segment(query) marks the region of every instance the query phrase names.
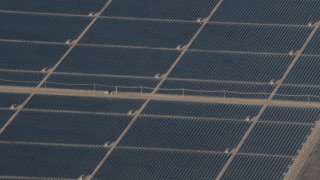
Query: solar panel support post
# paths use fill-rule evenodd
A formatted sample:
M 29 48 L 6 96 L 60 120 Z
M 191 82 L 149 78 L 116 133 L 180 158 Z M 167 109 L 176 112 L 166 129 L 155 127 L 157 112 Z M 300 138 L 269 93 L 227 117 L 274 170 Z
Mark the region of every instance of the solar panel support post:
M 140 93 L 143 94 L 143 88 L 144 87 L 140 86 Z
M 183 97 L 185 94 L 185 89 L 182 89 Z
M 307 95 L 308 99 L 308 103 L 310 103 L 310 95 Z
M 119 87 L 115 86 L 115 93 L 118 94 L 118 88 Z
M 226 91 L 224 89 L 223 94 L 224 92 L 224 98 L 226 98 Z
M 94 92 L 96 92 L 96 85 L 94 83 Z

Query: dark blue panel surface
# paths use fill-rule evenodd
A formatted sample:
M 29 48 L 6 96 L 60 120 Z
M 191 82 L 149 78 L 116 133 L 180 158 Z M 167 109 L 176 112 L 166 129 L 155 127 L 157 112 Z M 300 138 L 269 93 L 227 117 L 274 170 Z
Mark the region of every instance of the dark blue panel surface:
M 187 44 L 197 30 L 200 24 L 192 23 L 168 22 L 134 20 L 114 19 L 105 18 L 98 20 L 83 39 L 82 43 L 97 44 L 122 45 L 136 46 L 140 46 L 163 47 L 174 48 L 179 45 L 183 45 Z
M 222 168 L 228 157 L 222 154 L 193 153 L 162 151 L 129 150 L 123 149 L 116 149 L 97 174 L 96 178 L 107 179 L 130 179 L 134 180 L 149 179 L 155 180 L 166 179 L 174 179 L 195 180 L 193 179 L 203 180 L 214 179 Z
M 199 103 L 185 102 L 163 101 L 151 101 L 144 111 L 145 114 L 169 115 L 178 116 L 206 117 L 211 118 L 220 118 L 243 119 L 248 116 L 255 116 L 261 108 L 258 106 L 235 105 L 225 104 L 219 104 Z
M 265 121 L 275 121 L 294 122 L 300 122 L 313 123 L 316 121 L 320 120 L 320 109 L 312 108 L 306 108 L 288 107 L 267 107 L 267 108 L 263 115 L 261 119 Z
M 299 0 L 287 1 L 289 0 L 267 0 L 269 1 L 261 0 L 240 0 L 228 0 L 224 1 L 213 18 L 214 21 L 235 22 L 263 23 L 289 24 L 300 24 L 305 25 L 309 22 L 315 22 L 319 20 L 320 12 L 319 10 L 320 6 L 320 1 L 309 0 L 305 1 Z
M 94 47 L 90 47 L 78 46 L 73 51 L 61 65 L 58 69 L 58 71 L 65 72 L 89 73 L 98 74 L 120 75 L 141 76 L 149 76 L 153 77 L 158 73 L 162 74 L 166 73 L 171 65 L 179 55 L 179 51 L 168 51 L 145 49 L 117 48 Z
M 247 51 L 266 52 L 270 52 L 287 53 L 292 50 L 297 50 L 301 48 L 307 37 L 311 31 L 311 28 L 303 27 L 291 27 L 269 26 L 254 26 L 250 25 L 224 24 L 211 24 L 206 26 L 206 27 L 199 37 L 194 43 L 192 48 L 199 49 L 225 50 L 236 51 Z
M 283 173 L 287 170 L 288 166 L 292 162 L 291 158 L 276 157 L 260 156 L 251 156 L 237 155 L 225 173 L 225 175 L 221 178 L 224 180 L 231 180 L 240 179 L 247 180 L 251 179 L 260 180 L 268 180 L 283 179 Z
M 8 110 L 0 110 L 0 128 L 2 128 L 12 115 L 13 115 L 14 111 Z
M 245 142 L 239 152 L 254 153 L 269 154 L 286 155 L 290 155 L 292 156 L 297 155 L 297 151 L 302 147 L 302 143 L 306 141 L 306 137 L 311 131 L 312 126 L 308 125 L 279 124 L 277 123 L 258 123 L 253 130 L 248 138 Z
M 267 84 L 261 84 L 237 83 L 212 82 L 206 81 L 192 81 L 170 80 L 166 80 L 162 86 L 158 93 L 172 94 L 176 94 L 183 95 L 181 94 L 196 96 L 211 96 L 226 97 L 249 98 L 260 98 L 264 99 L 268 97 L 268 93 L 271 93 L 274 87 L 274 86 Z
M 309 43 L 307 47 L 304 51 L 303 53 L 308 54 L 314 54 L 319 55 L 320 53 L 320 31 L 318 30 Z
M 312 56 L 302 56 L 298 61 L 290 72 L 289 76 L 286 78 L 285 83 L 288 84 L 305 84 L 320 85 L 320 78 L 319 80 L 320 73 L 319 68 L 320 70 L 320 57 Z
M 74 17 L 48 16 L 31 15 L 23 14 L 10 14 L 0 13 L 0 22 L 5 25 L 0 26 L 0 39 L 15 39 L 22 40 L 39 41 L 43 41 L 64 42 L 69 39 L 76 39 L 89 23 L 92 18 Z
M 284 56 L 272 55 L 263 55 L 241 54 L 227 53 L 191 52 L 187 53 L 183 60 L 179 63 L 175 69 L 170 75 L 170 77 L 177 78 L 201 79 L 216 80 L 244 81 L 263 82 L 268 82 L 272 79 L 280 79 L 290 63 L 294 57 L 283 55 Z
M 40 112 L 20 112 L 18 116 L 15 119 L 1 135 L 0 139 L 8 141 L 36 142 L 40 142 L 72 144 L 89 144 L 102 145 L 106 143 L 115 141 L 125 128 L 132 118 L 128 116 L 97 115 L 68 113 Z
M 128 132 L 125 137 L 121 142 L 121 145 L 139 147 L 155 147 L 162 148 L 185 149 L 217 151 L 223 151 L 227 148 L 234 148 L 239 142 L 249 126 L 249 123 L 239 121 L 217 120 L 186 119 L 158 118 L 145 118 L 139 118 L 138 120 Z
M 34 73 L 20 72 L 4 71 L 0 71 L 0 85 L 7 86 L 25 86 L 36 87 L 41 81 L 44 78 L 45 74 L 38 72 L 40 73 Z
M 85 0 L 53 0 L 55 1 L 49 0 L 29 0 L 25 1 L 17 0 L 0 0 L 0 10 L 21 11 L 36 12 L 53 13 L 57 13 L 80 14 L 88 14 L 91 12 L 95 12 L 100 11 L 104 5 L 109 1 L 107 0 L 89 0 L 91 1 Z
M 320 100 L 320 86 L 298 86 L 282 85 L 274 99 L 285 100 L 304 101 L 315 101 L 319 102 Z
M 106 148 L 80 148 L 60 147 L 48 146 L 26 145 L 4 144 L 0 144 L 0 176 L 28 176 L 39 177 L 74 178 L 79 178 L 80 175 L 85 174 L 90 174 L 99 162 L 106 152 Z
M 30 70 L 41 71 L 42 68 L 48 68 L 53 67 L 66 51 L 69 46 L 59 45 L 38 44 L 30 43 L 18 43 L 0 42 L 0 69 L 9 69 Z
M 216 4 L 217 0 L 199 0 L 195 1 L 175 0 L 176 1 L 168 0 L 163 0 L 159 1 L 155 0 L 134 0 L 136 1 L 128 0 L 123 0 L 119 1 L 113 1 L 110 6 L 103 14 L 109 16 L 118 16 L 146 18 L 176 19 L 191 20 L 195 20 L 198 18 L 203 18 L 207 17 L 214 8 L 215 4 Z
M 101 76 L 95 76 L 77 75 L 73 75 L 53 74 L 48 80 L 46 84 L 47 87 L 57 88 L 70 89 L 78 89 L 95 90 L 104 91 L 108 91 L 129 92 L 136 92 L 141 93 L 141 87 L 142 89 L 142 93 L 147 92 L 152 92 L 153 88 L 158 84 L 158 80 L 154 78 L 131 78 L 123 77 Z
M 0 93 L 0 107 L 7 108 L 8 108 L 12 105 L 14 104 L 18 105 L 23 103 L 26 99 L 28 96 L 27 94 L 23 94 L 7 93 Z
M 138 110 L 144 101 L 142 100 L 117 99 L 114 99 L 87 97 L 65 96 L 47 95 L 35 95 L 29 102 L 26 106 L 26 108 L 37 109 L 46 109 L 65 110 L 82 111 L 99 112 L 122 113 L 126 113 L 130 110 Z

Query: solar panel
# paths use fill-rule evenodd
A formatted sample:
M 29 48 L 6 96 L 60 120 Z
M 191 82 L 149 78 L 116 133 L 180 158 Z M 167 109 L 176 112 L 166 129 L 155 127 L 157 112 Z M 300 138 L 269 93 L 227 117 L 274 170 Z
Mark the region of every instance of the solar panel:
M 23 94 L 7 93 L 0 93 L 0 107 L 3 108 L 8 108 L 13 104 L 18 104 L 18 105 L 23 103 L 24 101 L 28 96 L 27 94 Z
M 178 56 L 180 52 L 172 51 L 168 51 L 148 49 L 117 48 L 99 47 L 90 47 L 78 46 L 73 51 L 64 62 L 57 70 L 59 72 L 72 72 L 79 73 L 98 74 L 117 75 L 138 76 L 142 76 L 153 77 L 159 73 L 164 74 L 173 62 Z M 143 67 L 149 67 L 142 71 Z
M 179 45 L 184 45 L 188 43 L 188 41 L 193 35 L 199 27 L 199 24 L 195 23 L 170 22 L 154 21 L 148 21 L 108 18 L 104 18 L 97 21 L 97 22 L 87 34 L 82 41 L 82 43 L 93 44 L 119 45 L 132 46 L 160 47 L 175 48 Z
M 251 25 L 225 24 L 214 23 L 207 25 L 203 32 L 196 41 L 192 47 L 196 49 L 219 50 L 237 51 L 264 52 L 287 53 L 292 50 L 297 50 L 301 47 L 307 36 L 310 33 L 311 29 L 306 27 L 288 27 Z
M 320 51 L 319 38 L 320 40 L 320 31 L 318 30 L 315 35 L 310 42 L 307 47 L 305 51 L 303 52 L 306 54 L 312 54 L 319 55 Z
M 222 179 L 228 180 L 235 179 L 261 179 L 265 180 L 270 179 L 282 179 L 283 177 L 283 173 L 291 162 L 291 158 L 261 156 L 245 155 L 237 155 L 230 167 L 225 174 Z
M 198 18 L 203 18 L 207 17 L 218 1 L 216 0 L 208 0 L 190 1 L 178 0 L 174 1 L 166 0 L 159 1 L 153 0 L 139 0 L 135 1 L 126 0 L 118 1 L 113 2 L 107 10 L 102 14 L 106 16 L 128 17 L 145 18 L 168 19 L 194 20 Z
M 105 148 L 86 148 L 68 147 L 44 146 L 40 145 L 18 144 L 0 144 L 0 148 L 1 152 L 0 157 L 1 166 L 5 168 L 0 175 L 5 176 L 23 176 L 46 177 L 50 177 L 77 178 L 83 173 L 88 173 L 94 168 L 96 164 L 102 157 L 105 154 L 106 150 Z M 20 157 L 23 155 L 24 158 Z
M 249 123 L 239 121 L 225 120 L 204 120 L 200 118 L 187 119 L 152 117 L 144 117 L 138 119 L 138 120 L 120 143 L 123 146 L 139 147 L 162 148 L 184 149 L 193 150 L 223 151 L 227 148 L 234 148 L 239 142 L 249 126 Z
M 62 55 L 66 51 L 67 47 L 66 45 L 40 44 L 28 43 L 20 43 L 0 42 L 0 67 L 1 69 L 24 70 L 28 70 L 39 71 L 43 68 L 47 67 L 49 68 L 54 66 Z
M 211 154 L 190 152 L 157 151 L 122 149 L 117 149 L 111 156 L 109 163 L 104 164 L 98 173 L 96 178 L 111 179 L 160 179 L 213 179 L 226 161 L 228 156 L 221 154 Z M 122 170 L 126 169 L 124 174 Z
M 170 77 L 175 78 L 198 79 L 214 80 L 229 81 L 262 82 L 268 82 L 272 79 L 280 79 L 285 70 L 293 58 L 289 56 L 265 55 L 240 54 L 226 53 L 197 52 L 196 52 L 190 52 L 185 55 L 183 60 L 182 60 L 171 74 Z
M 280 1 L 276 0 L 262 1 L 264 0 L 257 0 L 253 1 L 249 0 L 240 0 L 242 1 L 234 0 L 227 0 L 229 1 L 224 1 L 218 11 L 213 18 L 214 21 L 233 22 L 259 23 L 290 24 L 297 24 L 306 25 L 310 22 L 315 22 L 319 20 L 318 18 L 320 14 L 318 10 L 320 6 L 319 1 L 299 1 L 295 0 L 291 1 L 285 0 Z
M 310 133 L 312 126 L 308 125 L 279 124 L 273 123 L 258 123 L 255 128 L 242 147 L 240 152 L 249 153 L 271 154 L 278 155 L 289 155 L 293 156 L 297 154 L 301 147 L 301 144 L 306 141 L 306 136 Z
M 289 75 L 286 81 L 284 82 L 287 84 L 304 84 L 319 85 L 320 83 L 320 82 L 317 77 L 319 77 L 320 73 L 319 72 L 320 64 L 319 62 L 320 58 L 315 56 L 315 57 L 309 56 L 311 57 L 305 56 L 303 58 L 302 56 L 295 66 Z
M 14 112 L 9 110 L 0 110 L 0 128 L 2 128 L 10 117 L 12 116 Z
M 0 0 L 0 10 L 15 11 L 37 12 L 48 13 L 55 13 L 78 14 L 83 14 L 87 15 L 91 12 L 96 12 L 100 10 L 100 8 L 102 8 L 106 2 L 106 0 L 89 0 L 91 1 L 83 0 L 67 0 L 69 1 L 61 0 L 57 0 L 53 1 L 47 0 L 30 0 L 26 1 L 14 0 Z
M 286 122 L 301 122 L 312 123 L 319 120 L 320 110 L 320 109 L 316 108 L 306 108 L 288 107 L 268 107 L 261 119 L 265 121 L 269 121 Z
M 113 142 L 122 132 L 130 121 L 131 117 L 124 115 L 109 115 L 89 114 L 79 113 L 47 112 L 27 111 L 19 114 L 6 130 L 1 135 L 0 140 L 7 141 L 30 142 L 58 143 L 69 144 L 103 145 L 108 142 Z
M 23 86 L 36 87 L 43 78 L 44 76 L 44 74 L 39 72 L 33 72 L 15 71 L 0 71 L 0 81 L 1 85 L 8 86 Z
M 48 16 L 44 16 L 24 14 L 13 14 L 1 13 L 0 20 L 6 26 L 2 26 L 0 32 L 0 38 L 3 39 L 24 40 L 37 41 L 43 41 L 60 42 L 64 43 L 66 40 L 70 39 L 74 40 L 78 37 L 83 29 L 88 25 L 90 18 L 70 17 Z

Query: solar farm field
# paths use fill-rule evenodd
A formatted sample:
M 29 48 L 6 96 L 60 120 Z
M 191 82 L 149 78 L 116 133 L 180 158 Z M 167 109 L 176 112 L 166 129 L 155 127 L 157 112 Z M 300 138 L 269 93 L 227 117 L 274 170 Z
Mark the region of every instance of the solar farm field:
M 320 72 L 320 1 L 238 0 L 134 0 L 0 0 L 0 179 L 28 179 L 143 180 L 179 179 L 184 180 L 232 180 L 319 179 L 320 175 L 308 170 L 319 168 L 310 161 L 316 156 L 320 137 Z

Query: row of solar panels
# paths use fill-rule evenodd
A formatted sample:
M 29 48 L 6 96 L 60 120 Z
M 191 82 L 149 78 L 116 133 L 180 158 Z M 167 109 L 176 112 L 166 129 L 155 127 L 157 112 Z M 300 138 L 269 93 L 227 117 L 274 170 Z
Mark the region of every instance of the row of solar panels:
M 295 56 L 283 55 L 262 55 L 214 52 L 190 52 L 189 50 L 168 78 L 175 78 L 205 80 L 233 81 L 256 82 L 268 83 L 272 79 L 280 79 Z M 171 51 L 144 49 L 93 47 L 77 46 L 72 52 L 58 68 L 56 72 L 82 73 L 100 75 L 112 75 L 153 77 L 158 73 L 162 74 L 166 72 L 174 61 L 179 56 L 179 52 Z M 49 45 L 0 42 L 0 49 L 3 51 L 0 55 L 0 69 L 22 70 L 35 71 L 40 72 L 41 69 L 53 67 L 66 51 L 67 47 L 62 45 Z M 316 78 L 319 74 L 320 56 L 302 56 L 284 83 L 293 84 L 304 84 L 319 85 L 320 81 Z
M 0 140 L 11 141 L 79 144 L 89 144 L 102 145 L 107 142 L 113 142 L 123 131 L 131 119 L 127 112 L 137 110 L 143 101 L 133 100 L 107 99 L 54 96 L 40 96 L 36 95 L 1 135 Z M 248 116 L 255 116 L 261 107 L 257 106 L 248 106 L 217 104 L 185 103 L 180 102 L 152 101 L 143 114 L 133 126 L 120 144 L 121 146 L 185 149 L 221 151 L 227 148 L 232 148 L 237 145 L 248 128 L 250 123 L 243 121 Z M 300 116 L 296 116 L 297 122 L 315 122 L 320 109 L 309 109 L 287 108 L 287 113 L 283 108 L 269 107 L 262 118 L 262 122 L 258 124 L 239 152 L 250 153 L 288 155 L 295 155 L 312 128 L 311 124 L 298 124 L 274 123 L 268 119 L 275 118 L 275 113 L 289 114 L 293 111 L 300 112 Z M 3 125 L 13 111 L 7 110 L 1 110 Z M 295 119 L 288 119 L 284 122 L 295 122 Z M 281 122 L 279 116 L 273 121 Z M 100 114 L 105 113 L 122 113 L 120 114 Z M 10 100 L 8 95 L 5 99 Z M 300 117 L 304 115 L 308 117 Z
M 212 20 L 216 21 L 231 22 L 262 23 L 295 24 L 305 24 L 318 21 L 320 3 L 317 1 L 283 1 L 273 0 L 269 1 L 257 0 L 253 1 L 249 0 L 244 0 L 240 1 L 236 0 L 224 0 L 218 9 Z M 161 1 L 151 0 L 139 0 L 137 1 L 125 0 L 119 1 L 112 1 L 110 5 L 102 15 L 105 16 L 110 16 L 144 18 L 174 19 L 185 20 L 194 20 L 207 17 L 217 4 L 219 0 L 208 0 L 190 1 L 178 0 L 174 1 L 166 0 Z M 94 0 L 89 2 L 85 0 L 70 0 L 66 1 L 60 0 L 53 1 L 47 0 L 33 0 L 29 1 L 9 0 L 0 0 L 0 10 L 33 12 L 54 13 L 79 14 L 86 15 L 92 12 L 98 12 L 109 0 Z
M 119 149 L 115 151 L 109 162 L 104 165 L 96 177 L 101 178 L 127 179 L 132 177 L 132 179 L 193 179 L 214 179 L 221 169 L 226 161 L 228 156 L 220 154 L 182 153 L 184 152 L 177 153 L 173 152 L 126 150 Z M 264 156 L 237 155 L 230 167 L 225 174 L 222 179 L 280 179 L 287 166 L 291 161 L 291 158 L 272 157 Z M 123 168 L 127 169 L 126 173 L 119 174 Z M 136 167 L 132 166 L 132 164 L 139 165 Z M 173 159 L 175 163 L 171 164 Z
M 222 154 L 215 154 L 196 152 L 180 152 L 156 150 L 117 149 L 112 154 L 109 160 L 103 165 L 94 179 L 192 179 L 214 179 L 227 161 L 228 155 Z M 26 176 L 66 178 L 77 178 L 81 175 L 86 175 L 90 174 L 107 151 L 107 148 L 85 148 L 50 146 L 18 144 L 0 144 L 0 148 L 2 152 L 0 156 L 2 167 L 1 171 L 8 175 L 17 176 Z M 266 156 L 237 155 L 230 167 L 227 171 L 223 179 L 281 179 L 283 173 L 292 160 L 291 158 Z M 25 158 L 21 158 L 22 153 Z
M 179 118 L 155 117 L 141 116 L 129 131 L 119 145 L 133 147 L 163 148 L 176 149 L 211 151 L 217 151 L 222 152 L 228 148 L 235 148 L 247 130 L 250 124 L 244 121 L 224 119 L 225 120 L 206 120 L 199 118 L 187 119 L 189 118 Z M 44 111 L 40 112 L 34 111 L 22 111 L 0 136 L 0 141 L 31 142 L 51 143 L 103 145 L 108 142 L 114 142 L 124 130 L 131 120 L 130 116 L 122 115 L 103 115 L 72 113 L 64 113 Z M 240 150 L 240 153 L 251 153 L 293 156 L 297 155 L 297 151 L 302 147 L 302 143 L 306 141 L 306 137 L 311 131 L 312 125 L 304 125 L 260 122 L 256 126 L 254 130 Z M 1 118 L 7 118 L 8 111 L 0 111 Z
M 249 126 L 249 122 L 245 122 L 244 118 L 248 116 L 255 116 L 262 107 L 258 106 L 215 104 L 166 101 L 151 101 L 141 116 L 128 132 L 108 161 L 103 165 L 96 178 L 123 178 L 130 177 L 145 179 L 149 177 L 158 178 L 198 177 L 200 179 L 214 178 L 226 162 L 228 155 L 222 152 L 227 148 L 232 149 L 237 145 Z M 35 95 L 27 105 L 0 136 L 2 176 L 23 176 L 77 178 L 82 174 L 87 175 L 91 173 L 108 149 L 102 146 L 107 142 L 114 142 L 123 131 L 132 118 L 127 112 L 141 107 L 143 100 L 114 99 L 47 95 Z M 231 179 L 235 177 L 267 179 L 271 177 L 280 178 L 292 160 L 291 156 L 296 155 L 313 126 L 306 124 L 296 124 L 278 123 L 272 122 L 316 122 L 320 109 L 283 107 L 268 107 L 260 122 L 246 141 L 225 175 L 224 179 Z M 0 114 L 2 126 L 14 111 L 7 109 L 13 104 L 20 105 L 26 98 L 28 94 L 15 94 L 1 93 Z M 98 146 L 86 146 L 70 147 L 66 144 L 100 145 Z M 51 143 L 51 145 L 38 145 L 27 142 L 46 143 Z M 119 168 L 125 169 L 127 173 L 120 173 Z M 66 146 L 53 145 L 53 143 L 62 143 Z M 270 169 L 274 173 L 266 173 L 265 169 Z M 285 155 L 281 156 L 262 155 L 262 154 Z M 214 152 L 207 154 L 206 150 Z M 254 156 L 246 153 L 256 153 Z M 17 143 L 10 144 L 11 140 Z
M 310 27 L 278 26 L 255 25 L 241 24 L 229 24 L 213 23 L 207 25 L 203 31 L 192 45 L 191 49 L 219 50 L 238 51 L 276 52 L 277 53 L 288 53 L 292 50 L 299 50 L 311 31 Z M 145 20 L 128 19 L 100 18 L 93 26 L 80 42 L 87 44 L 113 45 L 134 46 L 158 47 L 167 48 L 175 48 L 180 45 L 186 45 L 195 33 L 200 28 L 200 23 Z M 41 15 L 35 15 L 8 13 L 1 13 L 0 22 L 7 25 L 1 27 L 0 35 L 0 39 L 8 39 L 34 41 L 43 41 L 65 43 L 68 39 L 75 40 L 89 23 L 93 19 L 88 17 L 68 17 Z M 320 32 L 318 32 L 313 42 L 311 42 L 304 53 L 318 54 L 320 50 L 318 42 Z

